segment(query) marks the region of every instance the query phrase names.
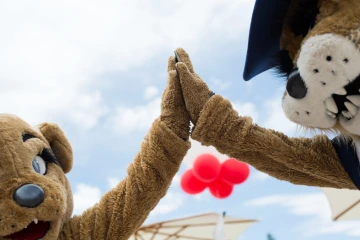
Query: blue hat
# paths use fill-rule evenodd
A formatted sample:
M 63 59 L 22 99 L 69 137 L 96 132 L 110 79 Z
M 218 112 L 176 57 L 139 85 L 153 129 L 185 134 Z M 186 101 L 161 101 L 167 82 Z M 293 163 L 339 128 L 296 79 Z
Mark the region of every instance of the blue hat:
M 280 42 L 283 24 L 285 18 L 290 4 L 291 0 L 256 0 L 253 12 L 250 29 L 247 53 L 243 77 L 246 82 L 261 73 L 274 67 L 272 64 L 272 58 L 274 54 L 280 50 Z

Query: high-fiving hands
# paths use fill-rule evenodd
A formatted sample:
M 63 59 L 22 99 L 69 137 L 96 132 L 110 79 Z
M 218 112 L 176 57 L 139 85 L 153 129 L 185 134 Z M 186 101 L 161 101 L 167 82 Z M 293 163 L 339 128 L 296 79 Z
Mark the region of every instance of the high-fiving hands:
M 189 139 L 190 125 L 190 118 L 185 106 L 183 95 L 175 64 L 175 57 L 171 56 L 168 61 L 168 82 L 162 96 L 161 108 L 161 112 L 160 117 L 161 121 L 165 123 L 170 130 L 174 132 L 178 136 L 186 141 Z
M 184 49 L 178 48 L 175 52 L 179 58 L 176 64 L 176 68 L 178 73 L 182 91 L 183 96 L 187 110 L 194 125 L 196 124 L 200 116 L 200 114 L 204 106 L 207 101 L 213 94 L 210 90 L 206 83 L 195 73 L 192 63 L 189 56 Z

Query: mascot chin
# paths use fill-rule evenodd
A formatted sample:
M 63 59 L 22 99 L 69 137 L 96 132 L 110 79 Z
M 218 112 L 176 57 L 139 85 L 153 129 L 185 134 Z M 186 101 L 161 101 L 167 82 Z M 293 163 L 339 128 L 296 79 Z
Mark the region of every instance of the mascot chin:
M 188 54 L 181 48 L 176 50 L 178 58 L 177 68 L 186 106 L 194 126 L 192 130 L 192 138 L 207 146 L 212 145 L 221 153 L 248 163 L 257 169 L 278 179 L 301 185 L 347 189 L 360 189 L 360 167 L 359 163 L 360 145 L 360 14 L 360 0 L 256 0 L 251 23 L 244 77 L 246 81 L 269 69 L 275 69 L 280 76 L 286 78 L 286 87 L 281 104 L 285 115 L 293 122 L 304 128 L 320 130 L 320 133 L 337 133 L 337 137 L 330 139 L 324 134 L 317 135 L 312 138 L 291 138 L 282 133 L 253 124 L 250 116 L 239 116 L 229 101 L 211 91 L 203 80 L 195 72 Z

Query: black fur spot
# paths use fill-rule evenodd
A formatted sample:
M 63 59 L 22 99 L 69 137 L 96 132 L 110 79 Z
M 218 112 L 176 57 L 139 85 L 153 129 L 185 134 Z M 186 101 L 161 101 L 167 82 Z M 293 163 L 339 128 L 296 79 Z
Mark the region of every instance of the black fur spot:
M 310 29 L 314 27 L 316 19 L 317 14 L 319 13 L 318 2 L 317 0 L 297 0 L 291 10 L 288 14 L 288 19 L 287 21 L 290 27 L 292 32 L 297 36 L 301 35 L 305 37 Z
M 40 153 L 40 157 L 42 157 L 44 161 L 51 163 L 52 163 L 56 164 L 60 166 L 60 163 L 58 161 L 55 157 L 50 150 L 51 149 L 44 148 L 41 154 Z
M 24 142 L 25 142 L 29 139 L 34 138 L 36 137 L 32 135 L 27 133 L 24 133 L 22 136 L 23 143 Z
M 276 52 L 271 59 L 271 64 L 274 69 L 274 71 L 277 76 L 284 77 L 288 77 L 292 71 L 294 67 L 293 63 L 291 59 L 287 50 L 281 50 L 277 52 Z

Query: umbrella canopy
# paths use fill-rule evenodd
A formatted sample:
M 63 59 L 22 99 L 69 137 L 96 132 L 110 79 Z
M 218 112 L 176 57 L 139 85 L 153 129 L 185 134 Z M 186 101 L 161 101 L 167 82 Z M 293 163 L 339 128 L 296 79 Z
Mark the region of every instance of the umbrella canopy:
M 219 214 L 215 213 L 205 213 L 207 214 L 196 215 L 188 217 L 171 220 L 142 226 L 137 231 L 129 240 L 175 240 L 173 239 L 182 240 L 214 240 L 214 235 L 215 227 L 219 219 Z M 252 225 L 258 221 L 256 220 L 243 219 L 226 216 L 224 218 L 224 231 L 226 235 L 226 239 L 237 239 L 239 235 Z
M 360 191 L 356 190 L 339 189 L 325 188 L 321 188 L 327 197 L 329 201 L 332 213 L 333 220 L 360 220 Z

